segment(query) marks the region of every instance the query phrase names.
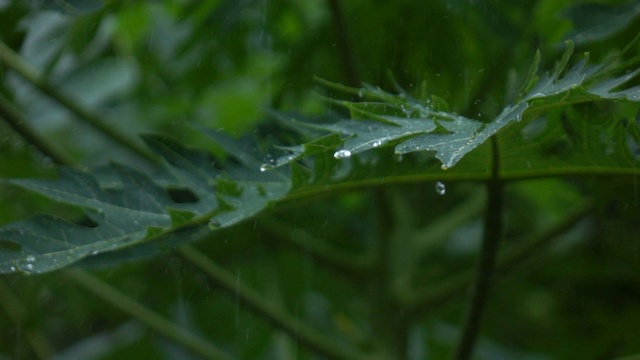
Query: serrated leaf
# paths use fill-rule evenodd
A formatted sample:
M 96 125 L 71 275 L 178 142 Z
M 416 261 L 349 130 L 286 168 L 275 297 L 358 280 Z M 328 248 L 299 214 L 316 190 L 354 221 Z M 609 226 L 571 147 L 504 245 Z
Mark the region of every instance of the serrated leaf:
M 90 173 L 63 167 L 57 179 L 39 180 L 35 179 L 11 180 L 7 182 L 38 192 L 56 201 L 82 207 L 95 226 L 86 228 L 52 216 L 40 216 L 7 225 L 0 229 L 0 272 L 42 273 L 65 267 L 80 261 L 84 264 L 91 264 L 90 258 L 103 263 L 132 256 L 144 256 L 158 252 L 161 244 L 174 245 L 191 240 L 209 230 L 205 224 L 211 220 L 220 227 L 230 226 L 257 214 L 271 202 L 287 194 L 291 184 L 289 178 L 278 171 L 262 173 L 258 167 L 232 162 L 222 172 L 211 166 L 211 157 L 205 153 L 189 149 L 175 142 L 162 137 L 147 136 L 145 140 L 154 151 L 165 159 L 164 167 L 154 174 L 153 179 L 133 169 L 115 163 L 100 171 L 100 179 Z M 244 152 L 240 157 L 248 163 L 255 164 Z M 185 196 L 172 199 L 171 193 Z M 117 250 L 122 251 L 120 255 L 108 254 Z
M 418 151 L 436 151 L 435 157 L 441 161 L 443 169 L 451 168 L 470 152 L 512 123 L 520 121 L 529 114 L 535 114 L 554 107 L 564 107 L 574 104 L 605 99 L 635 101 L 640 101 L 640 86 L 623 89 L 618 89 L 640 74 L 640 68 L 619 77 L 598 82 L 595 81 L 603 70 L 603 65 L 587 65 L 588 55 L 566 71 L 573 51 L 573 43 L 568 41 L 566 50 L 551 74 L 547 74 L 538 79 L 537 72 L 539 61 L 539 54 L 537 53 L 518 99 L 513 104 L 506 106 L 498 116 L 488 123 L 466 118 L 457 114 L 434 110 L 427 101 L 415 100 L 403 92 L 397 95 L 393 95 L 381 90 L 366 86 L 359 90 L 323 81 L 330 87 L 351 93 L 364 94 L 368 97 L 383 101 L 378 103 L 343 101 L 353 114 L 356 109 L 358 120 L 348 120 L 328 125 L 312 125 L 318 128 L 346 135 L 347 137 L 342 147 L 336 149 L 334 156 L 341 159 L 390 143 L 396 144 L 396 153 L 403 154 Z M 406 116 L 389 115 L 389 108 L 393 112 L 398 110 Z M 298 153 L 294 160 L 311 154 Z
M 540 51 L 537 50 L 527 75 L 520 90 L 518 94 L 518 98 L 521 98 L 531 90 L 533 86 L 537 83 L 539 79 L 538 74 L 541 57 Z
M 237 182 L 220 177 L 216 181 L 216 187 L 218 194 L 227 196 L 232 197 L 238 197 L 242 195 L 243 189 Z
M 168 207 L 167 210 L 168 214 L 170 215 L 172 227 L 177 227 L 182 225 L 193 219 L 196 215 L 194 212 L 186 210 L 182 210 Z M 149 231 L 146 233 L 149 234 Z M 146 229 L 149 230 L 149 228 Z
M 133 241 L 141 239 L 145 236 L 146 228 L 139 229 L 131 224 L 118 223 L 126 227 L 115 226 L 110 222 L 104 221 L 98 232 L 93 228 L 76 225 L 50 215 L 42 215 L 33 218 L 10 224 L 0 229 L 0 239 L 19 245 L 19 250 L 0 250 L 0 273 L 19 271 L 30 274 L 46 272 L 67 266 L 84 258 L 125 246 Z

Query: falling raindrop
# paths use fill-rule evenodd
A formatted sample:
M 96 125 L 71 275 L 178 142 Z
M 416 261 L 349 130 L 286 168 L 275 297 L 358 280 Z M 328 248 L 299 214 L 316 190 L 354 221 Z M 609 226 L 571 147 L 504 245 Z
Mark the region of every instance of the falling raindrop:
M 352 154 L 350 150 L 343 149 L 343 150 L 336 151 L 334 154 L 334 158 L 338 159 L 349 158 Z
M 438 195 L 443 195 L 446 193 L 446 189 L 445 184 L 439 181 L 435 183 L 435 190 Z

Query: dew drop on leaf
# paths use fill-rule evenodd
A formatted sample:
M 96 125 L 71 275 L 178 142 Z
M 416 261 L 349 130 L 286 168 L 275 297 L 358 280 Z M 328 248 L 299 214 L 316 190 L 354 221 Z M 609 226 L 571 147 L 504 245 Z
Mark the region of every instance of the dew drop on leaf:
M 382 145 L 382 140 L 376 140 L 373 144 L 372 143 L 373 147 L 378 147 Z
M 215 230 L 219 228 L 220 228 L 220 223 L 218 221 L 212 220 L 211 220 L 208 225 L 209 229 L 211 230 Z
M 343 149 L 343 150 L 336 151 L 334 154 L 334 158 L 339 159 L 345 158 L 349 158 L 352 155 L 350 150 Z
M 435 190 L 438 195 L 445 195 L 446 191 L 446 189 L 445 184 L 439 181 L 435 183 Z
M 260 171 L 263 172 L 267 171 L 274 168 L 274 166 L 270 164 L 266 163 L 260 166 Z
M 27 256 L 25 260 L 28 262 L 32 263 L 36 261 L 36 260 L 35 256 L 31 255 L 30 255 L 28 256 Z

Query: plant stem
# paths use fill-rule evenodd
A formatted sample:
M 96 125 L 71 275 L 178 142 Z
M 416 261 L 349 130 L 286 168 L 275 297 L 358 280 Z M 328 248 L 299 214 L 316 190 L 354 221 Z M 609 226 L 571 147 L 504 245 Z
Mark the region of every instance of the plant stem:
M 60 89 L 55 88 L 38 74 L 37 70 L 32 67 L 10 48 L 4 42 L 0 41 L 0 60 L 2 61 L 29 82 L 72 112 L 80 119 L 91 125 L 100 131 L 108 137 L 132 151 L 148 161 L 156 163 L 160 160 L 141 144 L 113 127 L 108 125 L 109 121 L 88 109 L 68 96 L 63 94 Z
M 383 188 L 372 189 L 372 203 L 374 230 L 372 235 L 376 240 L 376 262 L 372 273 L 369 277 L 369 284 L 371 288 L 370 302 L 372 310 L 371 324 L 373 336 L 376 340 L 375 344 L 383 357 L 394 359 L 406 359 L 406 354 L 409 320 L 399 303 L 396 286 L 397 272 L 398 266 L 397 261 L 403 261 L 398 255 L 397 244 L 393 235 L 394 223 L 394 217 L 392 213 L 392 207 L 389 201 L 388 194 Z
M 289 225 L 275 217 L 269 217 L 266 222 L 261 222 L 261 226 L 267 230 L 276 241 L 286 242 L 300 251 L 311 256 L 311 258 L 332 268 L 343 274 L 348 275 L 356 279 L 364 279 L 367 275 L 372 263 L 371 259 L 368 253 L 362 254 L 353 254 L 342 250 L 332 245 L 328 242 L 322 239 L 317 238 L 303 230 L 292 232 Z
M 9 100 L 0 93 L 0 116 L 19 134 L 26 140 L 33 145 L 44 155 L 50 158 L 56 164 L 70 164 L 74 162 L 68 155 L 48 142 L 45 138 L 41 137 L 29 124 L 26 118 L 13 106 Z
M 333 18 L 334 24 L 336 28 L 335 35 L 341 62 L 345 73 L 348 84 L 352 86 L 360 86 L 360 79 L 355 62 L 354 58 L 351 51 L 352 47 L 349 40 L 345 21 L 341 6 L 342 2 L 338 0 L 328 0 L 329 5 Z
M 220 267 L 209 258 L 192 246 L 184 245 L 177 249 L 180 255 L 204 271 L 221 289 L 235 295 L 241 304 L 257 314 L 266 318 L 271 324 L 287 333 L 302 344 L 324 356 L 333 359 L 353 360 L 358 359 L 364 360 L 370 358 L 354 349 L 345 346 L 324 335 L 302 322 L 297 318 L 285 313 L 273 304 L 266 301 L 263 295 L 244 285 L 238 283 L 236 278 Z
M 0 305 L 5 311 L 10 320 L 14 323 L 16 327 L 24 331 L 24 336 L 31 347 L 35 355 L 40 359 L 47 359 L 51 358 L 55 351 L 49 341 L 43 333 L 38 330 L 29 327 L 29 319 L 28 310 L 22 302 L 5 282 L 3 278 L 0 278 Z
M 454 358 L 460 360 L 469 359 L 473 351 L 478 335 L 494 272 L 499 243 L 503 233 L 503 184 L 499 174 L 500 168 L 499 162 L 500 158 L 497 137 L 491 137 L 492 145 L 492 177 L 487 183 L 487 207 L 484 222 L 484 231 L 480 257 L 477 265 L 475 282 L 472 291 L 471 299 L 462 334 L 457 346 Z
M 78 284 L 87 289 L 99 297 L 104 300 L 154 329 L 168 338 L 178 343 L 191 350 L 195 353 L 207 359 L 222 360 L 231 360 L 232 358 L 221 350 L 216 347 L 210 342 L 177 325 L 127 296 L 114 287 L 106 283 L 97 277 L 89 273 L 79 269 L 70 269 L 65 273 Z
M 505 251 L 499 255 L 496 273 L 509 274 L 514 267 L 521 265 L 536 254 L 542 248 L 551 243 L 551 241 L 563 233 L 571 229 L 594 209 L 590 202 L 573 210 L 559 223 L 548 229 L 524 239 L 517 241 L 517 245 Z M 447 303 L 453 298 L 457 296 L 467 289 L 472 280 L 471 273 L 462 273 L 452 277 L 448 280 L 441 283 L 420 293 L 415 290 L 411 291 L 414 295 L 404 301 L 406 307 L 410 308 L 412 313 L 421 313 L 430 310 Z

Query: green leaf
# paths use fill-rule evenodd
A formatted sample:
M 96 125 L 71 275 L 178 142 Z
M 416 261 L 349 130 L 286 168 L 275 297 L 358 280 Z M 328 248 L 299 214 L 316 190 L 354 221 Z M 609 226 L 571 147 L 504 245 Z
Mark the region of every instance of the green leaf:
M 211 222 L 216 229 L 230 226 L 257 214 L 272 202 L 288 194 L 291 184 L 289 178 L 279 171 L 261 172 L 256 159 L 246 152 L 233 154 L 252 166 L 231 162 L 221 171 L 212 166 L 212 157 L 205 153 L 187 148 L 165 137 L 146 136 L 145 140 L 151 149 L 165 160 L 163 168 L 158 170 L 152 178 L 130 168 L 115 163 L 92 174 L 66 167 L 60 167 L 58 179 L 38 179 L 7 180 L 6 182 L 40 193 L 58 202 L 78 206 L 84 210 L 92 225 L 87 228 L 50 215 L 40 216 L 7 225 L 0 229 L 0 272 L 42 273 L 65 267 L 82 260 L 85 264 L 95 257 L 99 263 L 107 259 L 122 259 L 123 255 L 107 255 L 115 250 L 125 251 L 125 256 L 143 256 L 157 252 L 161 243 L 174 245 L 192 240 L 207 230 L 206 223 Z M 231 149 L 242 149 L 230 139 L 225 138 Z M 141 246 L 140 250 L 131 250 Z
M 170 216 L 171 220 L 172 227 L 177 227 L 182 225 L 193 219 L 197 215 L 191 211 L 171 208 L 167 208 L 167 211 Z M 147 228 L 148 232 L 147 234 L 153 233 L 153 231 L 149 231 L 150 228 Z M 158 233 L 155 234 L 158 235 Z
M 575 5 L 564 11 L 564 15 L 571 19 L 574 24 L 575 30 L 568 36 L 574 41 L 579 44 L 588 43 L 607 39 L 622 31 L 640 16 L 640 5 L 636 2 L 631 1 L 625 4 L 610 5 L 610 4 L 587 3 Z
M 567 107 L 573 104 L 606 100 L 640 101 L 640 86 L 619 89 L 640 74 L 640 68 L 615 78 L 597 81 L 605 70 L 601 65 L 587 65 L 588 55 L 565 72 L 573 51 L 573 43 L 568 40 L 566 51 L 556 65 L 552 74 L 545 74 L 539 80 L 536 74 L 539 62 L 539 54 L 537 53 L 522 89 L 520 98 L 504 108 L 498 116 L 488 123 L 466 118 L 457 114 L 436 110 L 431 106 L 431 102 L 416 100 L 404 92 L 394 95 L 368 85 L 359 90 L 322 81 L 327 86 L 374 99 L 380 102 L 342 102 L 357 119 L 340 121 L 330 125 L 312 125 L 316 128 L 342 134 L 347 137 L 342 147 L 335 150 L 334 157 L 341 159 L 388 144 L 394 144 L 397 155 L 420 151 L 436 151 L 435 157 L 441 161 L 444 170 L 457 164 L 462 158 L 509 125 L 524 120 L 529 121 L 544 111 L 558 107 Z M 280 159 L 278 163 L 283 164 L 313 154 L 304 152 L 302 147 L 294 157 Z

